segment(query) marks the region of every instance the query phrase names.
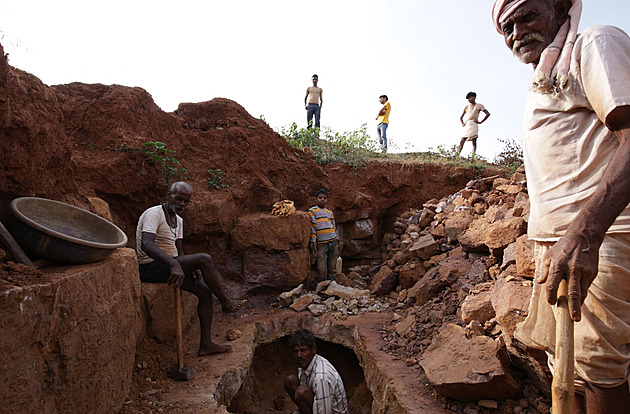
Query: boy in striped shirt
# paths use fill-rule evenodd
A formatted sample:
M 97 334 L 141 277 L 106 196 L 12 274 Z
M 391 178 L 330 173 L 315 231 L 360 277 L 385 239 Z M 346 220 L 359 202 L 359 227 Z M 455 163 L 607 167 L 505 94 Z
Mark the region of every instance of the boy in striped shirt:
M 321 187 L 316 193 L 317 205 L 312 207 L 308 210 L 311 220 L 311 236 L 309 245 L 312 253 L 316 260 L 317 264 L 318 282 L 326 279 L 335 280 L 336 276 L 336 262 L 339 255 L 336 225 L 333 212 L 325 207 L 328 200 L 328 191 Z

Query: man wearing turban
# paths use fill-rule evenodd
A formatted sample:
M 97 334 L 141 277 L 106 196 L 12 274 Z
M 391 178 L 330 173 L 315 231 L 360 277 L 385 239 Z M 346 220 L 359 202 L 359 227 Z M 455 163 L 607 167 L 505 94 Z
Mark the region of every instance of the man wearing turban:
M 567 279 L 569 311 L 575 323 L 575 365 L 576 383 L 578 410 L 590 413 L 630 413 L 630 395 L 628 385 L 630 373 L 630 209 L 627 205 L 630 201 L 630 37 L 620 29 L 609 26 L 594 26 L 577 35 L 582 5 L 581 0 L 496 0 L 493 9 L 493 21 L 508 47 L 520 61 L 534 67 L 526 108 L 523 130 L 523 146 L 531 208 L 527 235 L 535 241 L 536 281 L 527 319 L 517 329 L 515 337 L 529 346 L 547 350 L 552 368 L 555 342 L 555 306 L 560 280 Z

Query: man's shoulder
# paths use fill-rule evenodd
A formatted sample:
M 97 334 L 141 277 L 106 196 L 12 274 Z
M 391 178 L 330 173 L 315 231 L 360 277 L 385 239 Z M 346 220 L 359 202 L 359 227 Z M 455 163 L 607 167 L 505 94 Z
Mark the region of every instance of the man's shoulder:
M 586 29 L 578 36 L 577 43 L 587 44 L 594 39 L 598 37 L 604 36 L 609 37 L 617 37 L 625 39 L 629 39 L 628 35 L 623 30 L 619 28 L 614 26 L 604 25 L 595 25 L 597 26 L 592 26 Z
M 161 209 L 161 205 L 157 205 L 146 209 L 142 214 L 141 217 L 158 213 Z

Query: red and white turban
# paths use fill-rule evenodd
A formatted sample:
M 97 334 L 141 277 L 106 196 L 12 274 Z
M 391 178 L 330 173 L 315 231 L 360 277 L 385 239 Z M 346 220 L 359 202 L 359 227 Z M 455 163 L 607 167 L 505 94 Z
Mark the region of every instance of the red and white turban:
M 582 0 L 570 0 L 572 4 L 567 21 L 561 26 L 554 40 L 542 53 L 532 79 L 532 89 L 537 92 L 558 94 L 567 86 L 571 55 L 577 34 L 582 8 Z M 498 32 L 502 35 L 501 25 L 523 4 L 530 0 L 496 0 L 493 7 L 492 14 L 493 22 Z M 557 68 L 555 76 L 551 77 L 554 68 Z

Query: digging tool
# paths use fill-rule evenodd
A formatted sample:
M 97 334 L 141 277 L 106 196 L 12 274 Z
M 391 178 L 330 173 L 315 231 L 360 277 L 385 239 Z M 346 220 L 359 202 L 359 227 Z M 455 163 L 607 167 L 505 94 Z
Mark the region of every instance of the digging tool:
M 176 318 L 177 336 L 177 359 L 178 365 L 167 368 L 167 376 L 178 381 L 186 381 L 190 380 L 194 377 L 195 373 L 193 369 L 189 367 L 185 367 L 183 364 L 183 346 L 182 335 L 181 312 L 181 307 L 180 288 L 177 288 L 174 295 L 175 299 Z
M 17 261 L 30 267 L 35 268 L 35 266 L 5 227 L 0 221 L 0 239 L 7 249 L 13 258 Z
M 569 414 L 574 413 L 574 323 L 570 315 L 568 305 L 568 289 L 566 280 L 562 280 L 558 289 L 558 295 L 556 317 L 556 326 L 555 367 L 552 385 L 552 414 Z

